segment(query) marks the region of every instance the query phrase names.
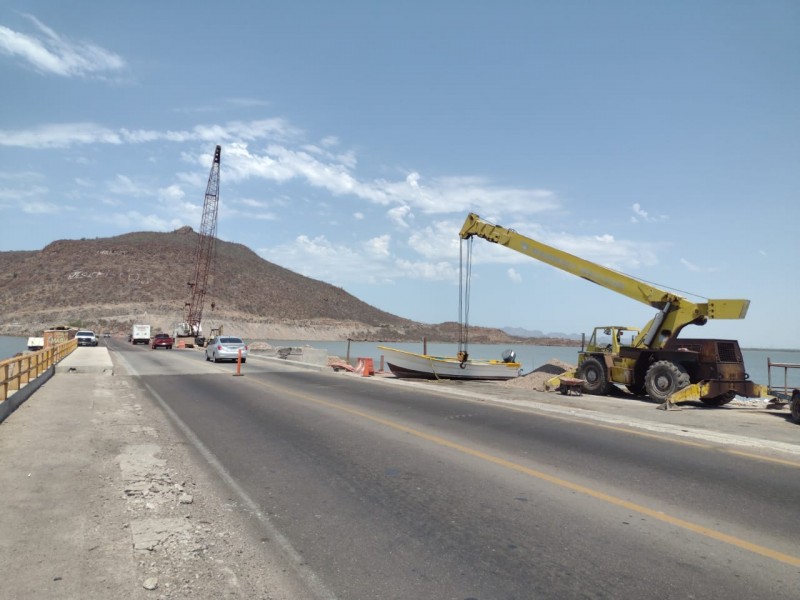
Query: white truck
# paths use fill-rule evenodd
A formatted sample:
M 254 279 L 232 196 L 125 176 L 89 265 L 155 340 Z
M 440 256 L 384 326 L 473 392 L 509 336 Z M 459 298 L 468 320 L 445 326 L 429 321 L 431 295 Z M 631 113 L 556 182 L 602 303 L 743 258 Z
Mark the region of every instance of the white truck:
M 150 325 L 144 324 L 133 324 L 129 342 L 133 344 L 149 344 L 151 336 L 151 329 Z

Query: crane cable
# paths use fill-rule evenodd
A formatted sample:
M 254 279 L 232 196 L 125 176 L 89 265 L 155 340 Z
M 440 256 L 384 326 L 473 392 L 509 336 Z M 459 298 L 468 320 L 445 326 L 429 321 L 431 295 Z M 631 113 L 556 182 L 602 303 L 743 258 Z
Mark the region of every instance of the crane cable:
M 459 343 L 457 356 L 460 362 L 460 368 L 465 369 L 468 358 L 468 336 L 469 304 L 471 280 L 472 252 L 472 238 L 468 238 L 467 243 L 466 262 L 464 258 L 464 244 L 465 240 L 461 238 L 460 249 L 459 278 Z

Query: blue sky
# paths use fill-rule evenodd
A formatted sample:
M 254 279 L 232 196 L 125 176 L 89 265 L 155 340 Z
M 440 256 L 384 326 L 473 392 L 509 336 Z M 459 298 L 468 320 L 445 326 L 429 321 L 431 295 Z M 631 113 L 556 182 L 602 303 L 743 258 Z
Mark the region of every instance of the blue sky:
M 250 247 L 266 260 L 341 287 L 379 309 L 426 323 L 458 320 L 459 228 L 470 211 L 544 242 L 691 297 L 751 299 L 750 312 L 744 321 L 716 321 L 686 334 L 737 339 L 747 347 L 800 348 L 800 234 L 800 4 L 794 0 L 740 1 L 448 1 L 132 2 L 3 1 L 0 7 L 0 160 L 0 250 L 38 250 L 53 240 L 102 237 L 143 230 L 169 231 L 187 224 L 198 230 L 213 149 L 222 145 L 218 236 Z M 644 325 L 652 309 L 512 251 L 475 240 L 470 324 L 569 333 L 587 332 L 602 324 Z

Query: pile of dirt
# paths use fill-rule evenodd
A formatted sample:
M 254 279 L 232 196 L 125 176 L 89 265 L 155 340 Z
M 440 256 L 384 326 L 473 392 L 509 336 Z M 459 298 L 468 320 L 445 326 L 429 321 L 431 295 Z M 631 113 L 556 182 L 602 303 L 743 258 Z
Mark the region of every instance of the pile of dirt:
M 500 385 L 523 388 L 535 391 L 547 391 L 544 384 L 553 377 L 575 369 L 576 366 L 554 358 L 545 363 L 529 373 L 514 379 L 508 380 L 500 383 Z

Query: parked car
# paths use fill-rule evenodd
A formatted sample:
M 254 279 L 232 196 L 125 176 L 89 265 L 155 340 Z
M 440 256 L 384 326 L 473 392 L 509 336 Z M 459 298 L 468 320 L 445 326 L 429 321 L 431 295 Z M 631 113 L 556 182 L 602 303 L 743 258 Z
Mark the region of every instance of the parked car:
M 229 336 L 217 336 L 210 340 L 205 350 L 205 358 L 207 361 L 218 362 L 225 360 L 238 361 L 239 353 L 241 349 L 241 362 L 245 364 L 246 360 L 248 347 L 241 338 Z
M 94 332 L 89 330 L 80 330 L 76 333 L 75 337 L 78 346 L 98 346 L 98 340 Z
M 165 348 L 169 350 L 173 348 L 174 340 L 170 335 L 166 333 L 158 333 L 151 339 L 151 349 L 156 349 L 160 347 Z

